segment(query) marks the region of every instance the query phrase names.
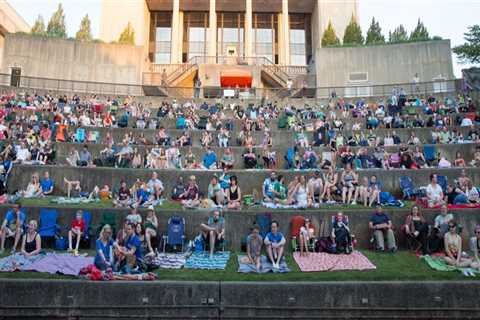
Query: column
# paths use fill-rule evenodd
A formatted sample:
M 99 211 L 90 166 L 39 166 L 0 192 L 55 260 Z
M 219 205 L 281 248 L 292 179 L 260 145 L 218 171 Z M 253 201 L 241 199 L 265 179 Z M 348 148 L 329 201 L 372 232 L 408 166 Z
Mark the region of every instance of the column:
M 179 46 L 180 37 L 179 30 L 180 25 L 179 20 L 180 20 L 179 3 L 180 0 L 173 0 L 172 26 L 171 35 L 171 63 L 174 64 L 180 63 L 180 57 L 181 55 L 178 50 Z
M 207 37 L 208 45 L 208 51 L 207 49 L 208 55 L 211 60 L 207 61 L 211 63 L 216 63 L 216 59 L 212 58 L 217 56 L 217 25 L 216 4 L 216 0 L 210 0 L 209 17 L 209 36 Z
M 245 25 L 245 57 L 249 58 L 253 56 L 253 39 L 252 20 L 253 22 L 252 15 L 252 0 L 246 0 L 246 4 Z
M 290 29 L 289 22 L 289 15 L 288 0 L 282 0 L 282 24 L 283 48 L 283 57 L 284 59 L 282 64 L 285 65 L 289 65 L 290 63 L 290 40 L 289 33 Z

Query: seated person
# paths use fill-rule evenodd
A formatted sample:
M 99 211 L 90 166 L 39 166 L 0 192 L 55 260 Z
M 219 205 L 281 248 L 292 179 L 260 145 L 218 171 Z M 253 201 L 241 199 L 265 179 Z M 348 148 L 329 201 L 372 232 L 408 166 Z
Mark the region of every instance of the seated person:
M 419 207 L 415 205 L 412 207 L 411 212 L 406 218 L 404 226 L 404 232 L 409 236 L 418 241 L 421 245 L 420 249 L 423 255 L 428 254 L 428 246 L 427 242 L 429 227 L 425 219 L 419 210 Z
M 203 155 L 202 162 L 202 168 L 206 170 L 213 170 L 217 169 L 217 157 L 214 151 L 209 147 L 207 147 L 207 152 Z
M 154 173 L 153 171 L 151 179 L 149 180 L 147 184 L 149 193 L 155 197 L 155 200 L 159 200 L 163 194 L 164 188 L 162 181 L 158 179 L 158 175 L 155 171 Z
M 79 159 L 77 162 L 77 166 L 88 166 L 92 165 L 93 159 L 91 154 L 88 149 L 88 145 L 84 145 L 84 146 L 80 152 L 79 153 Z
M 431 183 L 427 186 L 426 193 L 427 191 L 427 196 L 428 206 L 430 207 L 434 207 L 438 205 L 442 205 L 444 202 L 443 198 L 444 198 L 442 187 L 437 183 L 437 176 L 436 174 L 432 174 L 431 173 L 430 178 Z
M 145 234 L 145 241 L 150 255 L 154 255 L 154 252 L 152 244 L 152 240 L 156 238 L 158 234 L 158 229 L 159 225 L 157 216 L 155 214 L 154 207 L 150 206 L 148 209 L 147 215 L 144 226 Z
M 48 171 L 45 171 L 44 176 L 44 178 L 40 180 L 40 182 L 41 192 L 43 196 L 47 196 L 52 194 L 54 187 L 54 183 L 52 179 L 50 178 L 49 173 Z
M 228 209 L 241 209 L 241 202 L 242 196 L 240 188 L 238 185 L 238 180 L 236 176 L 231 176 L 230 179 L 230 186 L 226 189 L 227 205 Z
M 322 202 L 321 198 L 321 194 L 323 193 L 324 186 L 323 188 L 323 182 L 320 173 L 318 170 L 314 172 L 314 176 L 309 179 L 307 185 L 309 202 L 313 204 L 317 202 L 320 203 Z
M 37 231 L 38 224 L 36 220 L 31 220 L 28 225 L 27 232 L 23 236 L 21 248 L 21 252 L 24 256 L 29 257 L 39 254 L 41 250 L 41 238 Z
M 448 225 L 448 232 L 444 235 L 445 260 L 449 265 L 462 268 L 466 268 L 471 266 L 472 260 L 462 257 L 462 239 L 457 230 L 457 225 L 455 221 L 450 221 Z
M 273 194 L 274 189 L 274 185 L 276 181 L 276 173 L 272 171 L 270 174 L 270 177 L 265 179 L 263 183 L 262 189 L 263 197 L 265 202 L 272 202 L 274 199 L 274 192 Z
M 380 194 L 382 189 L 382 185 L 380 181 L 379 182 L 376 175 L 372 175 L 370 178 L 368 190 L 369 206 L 370 207 L 375 203 L 380 204 Z
M 120 187 L 117 194 L 116 198 L 112 201 L 116 208 L 117 207 L 127 207 L 131 205 L 132 203 L 132 198 L 131 193 L 125 181 L 123 179 L 120 184 Z
M 315 238 L 315 229 L 311 222 L 310 218 L 305 218 L 303 227 L 302 225 L 299 232 L 299 239 L 300 255 L 303 256 L 307 256 L 309 252 L 309 245 L 311 240 Z
M 181 177 L 180 175 L 177 179 L 176 185 L 174 187 L 172 191 L 172 195 L 171 198 L 176 201 L 180 200 L 180 196 L 186 191 L 186 187 L 184 184 L 182 175 Z
M 108 201 L 112 196 L 110 189 L 111 188 L 107 185 L 104 185 L 101 189 L 97 186 L 95 186 L 93 190 L 90 194 L 88 198 L 88 199 L 93 200 Z
M 454 218 L 452 214 L 448 212 L 448 208 L 446 204 L 442 205 L 440 210 L 440 214 L 435 217 L 434 224 L 428 243 L 429 250 L 433 253 L 442 251 L 443 247 L 445 233 L 448 231 L 448 226 L 449 222 L 453 220 Z
M 279 230 L 279 225 L 277 221 L 272 221 L 271 226 L 271 231 L 266 236 L 264 242 L 266 246 L 268 256 L 272 264 L 274 269 L 279 269 L 279 265 L 283 256 L 284 252 L 284 248 L 286 241 L 284 236 Z
M 253 169 L 256 167 L 257 163 L 257 156 L 253 150 L 253 148 L 251 147 L 249 147 L 246 153 L 243 154 L 245 168 L 248 169 Z
M 28 184 L 26 189 L 23 191 L 19 191 L 19 195 L 24 198 L 34 198 L 39 197 L 42 195 L 42 191 L 38 176 L 36 173 L 31 176 L 31 180 Z
M 225 198 L 225 195 L 221 186 L 216 176 L 213 176 L 210 183 L 208 187 L 208 198 L 212 200 L 217 206 L 223 206 Z
M 234 165 L 234 157 L 231 148 L 226 148 L 225 152 L 222 156 L 222 157 L 220 161 L 222 169 L 230 170 L 233 169 Z
M 112 230 L 111 226 L 107 224 L 102 227 L 99 237 L 96 241 L 96 254 L 94 259 L 94 263 L 97 268 L 104 271 L 113 266 L 113 257 L 112 252 L 114 244 L 112 237 Z
M 335 242 L 336 246 L 336 253 L 344 253 L 348 254 L 352 252 L 353 248 L 352 247 L 352 238 L 348 224 L 345 219 L 342 212 L 338 212 L 336 216 L 332 226 L 331 237 L 334 242 Z
M 288 200 L 288 190 L 285 184 L 285 179 L 283 175 L 279 175 L 277 181 L 275 181 L 272 193 L 273 193 L 273 202 L 275 203 L 286 204 Z
M 256 224 L 252 229 L 251 233 L 247 238 L 247 256 L 250 264 L 255 265 L 257 271 L 261 271 L 261 252 L 263 244 L 263 240 L 260 234 L 260 228 Z
M 84 234 L 85 230 L 85 222 L 83 218 L 83 212 L 82 210 L 78 210 L 76 214 L 75 219 L 72 221 L 70 230 L 68 232 L 68 252 L 72 252 L 73 251 L 74 255 L 78 255 L 79 246 L 81 238 Z M 73 242 L 73 237 L 77 238 L 76 239 L 75 250 L 73 250 L 72 242 Z
M 152 205 L 155 200 L 155 196 L 154 195 L 150 193 L 150 189 L 146 183 L 142 183 L 140 188 L 136 191 L 136 206 L 140 206 L 147 207 L 150 205 Z
M 199 206 L 200 205 L 199 196 L 199 189 L 197 184 L 196 183 L 196 177 L 192 175 L 189 179 L 189 183 L 184 193 L 179 196 L 179 198 L 182 202 L 182 205 L 187 208 L 194 208 Z
M 354 205 L 357 203 L 351 201 L 358 183 L 358 176 L 352 168 L 351 164 L 347 163 L 344 171 L 342 172 L 340 182 L 341 180 L 342 188 L 342 200 L 343 204 L 350 204 Z M 354 197 L 353 200 L 355 200 Z
M 384 237 L 387 236 L 387 245 L 389 250 L 393 253 L 397 250 L 395 238 L 392 228 L 392 223 L 388 215 L 383 212 L 382 207 L 378 205 L 375 212 L 372 216 L 369 223 L 369 228 L 372 230 L 376 245 L 376 250 L 380 251 L 384 251 L 385 249 Z
M 71 181 L 66 178 L 64 178 L 65 186 L 66 184 L 67 193 L 67 197 L 70 198 L 71 196 L 75 198 L 76 197 L 80 197 L 81 195 L 82 190 L 80 185 L 80 181 L 74 180 Z
M 210 258 L 212 258 L 216 246 L 224 240 L 225 236 L 224 218 L 220 216 L 220 212 L 217 210 L 215 210 L 212 217 L 209 217 L 207 224 L 201 224 L 200 229 L 202 233 L 203 240 L 205 244 L 209 244 L 209 250 Z
M 470 250 L 471 254 L 473 257 L 472 267 L 474 267 L 478 269 L 480 265 L 480 258 L 479 254 L 480 246 L 480 225 L 476 225 L 474 232 L 474 236 L 470 238 L 469 243 Z
M 135 225 L 143 223 L 142 222 L 142 218 L 140 214 L 138 213 L 137 209 L 133 208 L 127 216 L 126 219 L 128 222 Z
M 24 227 L 26 220 L 26 214 L 19 204 L 15 204 L 12 209 L 7 212 L 4 220 L 1 227 L 0 234 L 0 254 L 4 252 L 5 246 L 5 241 L 7 237 L 15 237 L 14 244 L 12 249 L 12 253 L 15 252 L 21 237 L 24 231 Z
M 113 270 L 118 272 L 125 273 L 129 274 L 137 272 L 143 260 L 142 244 L 140 239 L 136 234 L 136 226 L 130 223 L 126 225 L 126 236 L 123 246 L 119 245 L 116 246 L 115 257 L 115 261 Z

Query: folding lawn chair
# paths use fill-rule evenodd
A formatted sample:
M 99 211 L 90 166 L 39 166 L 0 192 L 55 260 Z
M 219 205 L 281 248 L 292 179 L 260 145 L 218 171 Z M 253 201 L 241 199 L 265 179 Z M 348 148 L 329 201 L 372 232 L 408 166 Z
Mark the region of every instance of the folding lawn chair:
M 163 235 L 163 252 L 165 253 L 167 244 L 172 250 L 176 250 L 176 246 L 181 246 L 181 252 L 185 251 L 184 250 L 185 236 L 185 219 L 181 217 L 177 216 L 173 216 L 168 219 L 167 235 Z

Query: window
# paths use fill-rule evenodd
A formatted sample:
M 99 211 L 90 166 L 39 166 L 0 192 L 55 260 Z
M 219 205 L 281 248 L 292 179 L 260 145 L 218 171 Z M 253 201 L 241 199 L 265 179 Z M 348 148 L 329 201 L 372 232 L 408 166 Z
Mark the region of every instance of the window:
M 308 41 L 310 37 L 309 18 L 311 16 L 304 14 L 289 14 L 290 26 L 290 31 L 289 35 L 290 39 L 290 65 L 298 65 L 303 66 L 307 65 L 307 56 L 309 55 L 310 47 L 310 41 Z
M 208 23 L 208 13 L 202 12 L 188 12 L 184 14 L 184 32 L 183 51 L 183 55 L 189 60 L 194 57 L 205 57 L 207 54 L 207 42 L 206 42 Z M 184 62 L 186 62 L 184 57 Z
M 278 27 L 275 23 L 276 15 L 272 14 L 254 14 L 253 21 L 253 55 L 257 57 L 264 57 L 269 60 L 273 62 L 275 60 L 274 57 L 276 51 L 275 48 L 275 32 Z
M 149 52 L 150 59 L 157 64 L 169 64 L 171 61 L 171 30 L 172 12 L 152 12 L 151 15 L 150 41 Z

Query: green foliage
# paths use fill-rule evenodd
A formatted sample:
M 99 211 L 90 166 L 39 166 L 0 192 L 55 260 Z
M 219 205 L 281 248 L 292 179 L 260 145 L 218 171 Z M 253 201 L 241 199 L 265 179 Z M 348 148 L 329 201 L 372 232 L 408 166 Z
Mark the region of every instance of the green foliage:
M 118 43 L 123 44 L 135 45 L 135 33 L 132 26 L 131 25 L 129 21 L 126 27 L 122 32 L 118 40 Z
M 57 11 L 53 14 L 48 24 L 47 29 L 46 31 L 48 36 L 64 38 L 68 37 L 67 36 L 66 31 L 65 20 L 65 16 L 62 5 L 59 3 Z
M 87 14 L 82 20 L 78 31 L 76 34 L 76 40 L 83 41 L 92 41 L 91 26 L 91 22 Z
M 412 32 L 410 36 L 410 41 L 425 41 L 430 39 L 429 34 L 426 28 L 419 18 L 418 21 L 416 28 L 412 31 Z
M 468 27 L 468 32 L 463 35 L 466 41 L 463 45 L 458 46 L 453 49 L 453 52 L 458 56 L 459 60 L 463 63 L 469 63 L 476 64 L 480 63 L 480 25 L 475 25 Z
M 366 45 L 377 44 L 384 44 L 385 42 L 385 38 L 382 33 L 382 29 L 381 28 L 378 21 L 375 21 L 375 19 L 373 16 L 372 21 L 372 22 L 367 33 L 366 41 Z
M 354 15 L 352 14 L 351 20 L 345 31 L 343 42 L 344 45 L 360 45 L 364 44 L 364 40 L 361 29 L 360 25 L 358 24 Z
M 42 15 L 39 15 L 32 28 L 30 33 L 33 35 L 45 35 L 45 24 Z
M 409 40 L 407 32 L 403 25 L 399 25 L 393 32 L 389 32 L 389 42 L 392 43 L 399 43 L 406 42 Z
M 321 42 L 322 47 L 332 46 L 341 44 L 339 39 L 336 35 L 336 33 L 330 20 L 328 24 L 328 25 L 323 34 L 323 36 Z

